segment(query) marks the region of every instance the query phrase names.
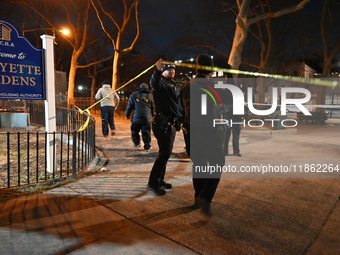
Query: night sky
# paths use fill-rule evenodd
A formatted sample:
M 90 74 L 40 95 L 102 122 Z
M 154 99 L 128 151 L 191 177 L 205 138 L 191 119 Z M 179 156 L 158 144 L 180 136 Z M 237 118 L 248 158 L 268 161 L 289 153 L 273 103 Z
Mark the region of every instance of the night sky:
M 135 51 L 149 59 L 155 60 L 158 56 L 163 55 L 170 60 L 183 59 L 188 59 L 194 57 L 199 53 L 218 54 L 211 49 L 194 47 L 200 44 L 210 45 L 227 56 L 230 52 L 235 26 L 235 15 L 231 12 L 222 12 L 221 0 L 174 0 L 170 1 L 158 0 L 141 0 L 139 6 L 141 30 L 141 36 L 137 44 Z M 273 54 L 278 55 L 283 53 L 286 55 L 278 59 L 276 63 L 271 63 L 274 65 L 283 61 L 295 58 L 299 60 L 304 59 L 322 58 L 323 51 L 323 47 L 320 30 L 320 17 L 324 0 L 312 0 L 300 11 L 277 18 L 273 19 L 272 23 L 272 28 L 274 32 L 274 43 Z M 258 55 L 253 52 L 259 52 L 259 43 L 249 34 L 244 49 L 244 54 L 243 58 L 247 62 L 258 64 Z M 338 26 L 333 26 L 334 34 L 333 39 L 338 38 L 340 33 L 340 15 L 335 15 L 334 18 L 338 19 Z M 288 2 L 295 3 L 300 2 L 300 0 L 273 1 L 272 2 L 287 5 Z M 340 0 L 331 0 L 334 7 L 340 9 Z M 14 25 L 22 24 L 17 17 L 10 16 L 14 19 Z M 0 14 L 6 17 L 6 9 L 0 8 Z M 229 2 L 235 5 L 235 1 L 229 0 Z M 251 27 L 256 33 L 256 26 Z M 248 65 L 242 68 L 250 68 Z M 2 6 L 6 3 L 1 1 Z
M 193 57 L 197 53 L 211 53 L 204 49 L 198 49 L 192 46 L 198 43 L 207 44 L 212 41 L 216 43 L 215 47 L 220 51 L 227 55 L 229 54 L 235 27 L 235 16 L 231 12 L 225 13 L 221 13 L 221 0 L 215 0 L 210 1 L 200 0 L 184 0 L 161 1 L 145 0 L 140 2 L 140 14 L 142 34 L 138 45 L 141 53 L 153 57 L 158 54 L 163 54 L 174 59 L 189 58 Z M 297 12 L 273 19 L 272 23 L 272 27 L 275 32 L 275 37 L 274 42 L 281 45 L 284 39 L 285 44 L 273 49 L 273 53 L 278 55 L 287 50 L 286 60 L 295 57 L 299 60 L 304 59 L 309 59 L 322 57 L 323 51 L 320 28 L 320 20 L 323 4 L 323 0 L 312 0 L 301 10 Z M 249 34 L 245 47 L 246 61 L 252 61 L 254 64 L 256 60 L 250 59 L 254 52 L 260 50 L 252 47 L 256 42 Z M 206 33 L 205 43 L 199 35 L 199 34 Z M 340 34 L 340 27 L 333 27 Z M 334 18 L 340 19 L 338 14 Z M 223 39 L 223 43 L 217 41 Z M 289 2 L 300 2 L 298 0 Z M 286 5 L 289 0 L 283 3 Z M 338 6 L 340 11 L 340 3 Z
M 221 7 L 220 0 L 214 0 L 209 1 L 201 0 L 184 0 L 162 1 L 146 0 L 140 2 L 140 15 L 142 35 L 141 40 L 147 40 L 147 43 L 153 45 L 154 52 L 167 54 L 169 51 L 173 51 L 169 55 L 181 56 L 185 55 L 183 47 L 185 47 L 186 42 L 177 42 L 182 40 L 187 41 L 187 45 L 195 43 L 189 39 L 193 38 L 192 28 L 196 26 L 199 31 L 201 29 L 200 33 L 204 33 L 206 26 L 211 21 L 203 17 L 207 13 L 214 15 Z M 204 25 L 200 25 L 197 23 L 204 23 Z M 188 51 L 188 47 L 184 50 Z M 211 31 L 213 28 L 209 27 Z M 188 55 L 192 55 L 189 52 Z M 224 26 L 224 24 L 219 25 Z

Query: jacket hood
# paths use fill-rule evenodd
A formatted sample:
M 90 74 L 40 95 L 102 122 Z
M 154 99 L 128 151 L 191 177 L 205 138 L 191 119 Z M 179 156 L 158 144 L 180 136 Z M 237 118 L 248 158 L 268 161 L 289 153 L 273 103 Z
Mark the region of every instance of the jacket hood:
M 140 92 L 145 93 L 151 93 L 150 89 L 146 88 L 141 88 L 137 90 Z
M 110 89 L 112 87 L 108 84 L 104 84 L 103 86 L 102 84 L 102 88 L 106 89 Z

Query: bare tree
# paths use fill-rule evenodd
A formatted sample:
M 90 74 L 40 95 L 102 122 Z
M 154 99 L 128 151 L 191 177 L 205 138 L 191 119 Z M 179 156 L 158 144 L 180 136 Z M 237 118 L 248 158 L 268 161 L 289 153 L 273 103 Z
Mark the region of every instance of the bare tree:
M 52 29 L 57 33 L 59 33 L 60 28 L 58 27 L 61 22 L 59 17 L 63 17 L 63 23 L 67 25 L 71 32 L 71 37 L 64 37 L 73 49 L 71 57 L 68 84 L 68 106 L 73 105 L 74 97 L 76 72 L 78 68 L 82 67 L 83 68 L 95 65 L 112 57 L 110 56 L 104 59 L 98 60 L 83 66 L 79 66 L 78 62 L 80 57 L 83 53 L 86 47 L 98 40 L 98 34 L 98 30 L 95 32 L 97 36 L 94 40 L 90 41 L 89 34 L 93 29 L 97 28 L 94 24 L 95 19 L 91 19 L 90 13 L 92 9 L 90 0 L 72 0 L 64 1 L 52 0 L 48 1 L 36 0 L 29 0 L 21 1 L 19 2 L 28 9 L 26 10 L 31 10 L 39 16 L 35 20 L 37 25 L 41 27 L 45 25 Z M 39 20 L 43 20 L 44 24 Z
M 256 67 L 261 71 L 264 71 L 268 62 L 272 45 L 272 36 L 270 28 L 270 19 L 278 17 L 295 12 L 303 8 L 310 0 L 302 0 L 297 5 L 272 12 L 270 7 L 271 1 L 264 0 L 259 2 L 262 12 L 259 14 L 251 10 L 251 0 L 235 0 L 237 5 L 238 12 L 235 21 L 236 25 L 234 37 L 228 63 L 235 69 L 238 69 L 242 61 L 242 53 L 245 42 L 249 33 L 251 33 L 250 26 L 254 24 L 258 24 L 258 36 L 253 32 L 253 36 L 259 40 L 261 45 L 260 60 L 260 65 Z M 264 95 L 265 89 L 263 84 L 261 81 L 258 85 L 257 98 L 258 102 L 264 103 Z M 259 25 L 262 20 L 266 29 L 267 36 L 267 41 L 264 41 L 264 37 L 262 35 L 262 29 Z M 226 1 L 223 2 L 227 9 L 235 12 L 235 8 Z
M 336 24 L 336 20 L 335 18 L 340 8 L 340 2 L 335 0 L 324 0 L 324 3 L 322 12 L 321 23 L 320 22 L 322 40 L 323 44 L 323 60 L 322 77 L 330 77 L 330 72 L 333 67 L 338 64 L 334 60 L 336 56 L 340 50 L 340 42 L 339 29 L 338 31 L 339 24 Z M 325 92 L 326 88 L 319 86 L 317 93 L 318 95 L 317 100 L 317 104 L 325 104 Z
M 140 34 L 139 15 L 138 8 L 139 0 L 122 0 L 123 8 L 123 19 L 121 16 L 108 11 L 106 9 L 101 0 L 90 0 L 97 14 L 97 16 L 101 24 L 103 30 L 110 39 L 112 43 L 114 51 L 113 65 L 112 86 L 114 90 L 118 87 L 119 79 L 118 72 L 119 74 L 119 67 L 120 59 L 123 53 L 131 51 L 134 47 L 138 39 Z M 135 25 L 136 33 L 133 39 L 131 39 L 131 43 L 126 42 L 129 36 L 127 35 L 130 28 L 130 23 L 134 20 Z M 116 33 L 111 33 L 110 30 L 112 30 L 112 26 L 114 26 L 116 30 Z M 109 22 L 104 22 L 104 19 L 108 19 Z M 125 46 L 127 43 L 129 46 Z M 133 13 L 134 15 L 134 19 L 133 18 Z
M 253 17 L 251 17 L 249 12 L 250 8 L 251 0 L 235 0 L 238 8 L 237 16 L 235 21 L 236 27 L 232 47 L 229 58 L 229 63 L 234 69 L 238 69 L 241 62 L 241 57 L 243 49 L 244 44 L 246 40 L 250 26 L 262 20 L 278 17 L 297 11 L 303 8 L 310 0 L 303 0 L 298 4 L 294 6 L 277 11 L 264 13 Z M 229 4 L 226 3 L 229 9 Z
M 83 65 L 79 65 L 78 68 L 87 68 L 88 75 L 91 79 L 91 93 L 89 97 L 94 98 L 96 87 L 97 77 L 99 73 L 113 68 L 111 66 L 104 68 L 100 68 L 98 64 L 105 62 L 109 60 L 113 57 L 109 52 L 111 52 L 110 41 L 105 35 L 104 38 L 96 38 L 99 34 L 93 33 L 90 35 L 92 39 L 89 41 L 93 42 L 83 51 L 83 56 L 88 64 Z
M 333 0 L 324 0 L 324 4 L 322 13 L 321 24 L 321 30 L 323 45 L 323 64 L 322 77 L 329 77 L 330 71 L 337 63 L 334 62 L 335 56 L 339 53 L 340 49 L 340 43 L 339 26 L 340 24 L 336 24 L 336 20 L 335 17 L 340 9 L 340 3 Z M 331 3 L 333 2 L 338 4 L 336 5 Z

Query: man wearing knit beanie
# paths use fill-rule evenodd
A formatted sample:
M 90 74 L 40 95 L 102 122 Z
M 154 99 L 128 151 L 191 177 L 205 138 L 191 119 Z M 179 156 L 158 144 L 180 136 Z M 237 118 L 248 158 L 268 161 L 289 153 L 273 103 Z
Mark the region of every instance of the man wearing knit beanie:
M 196 59 L 196 64 L 198 65 L 210 67 L 213 67 L 214 65 L 212 56 L 205 54 L 200 54 L 202 55 L 198 55 Z M 197 69 L 196 72 L 199 74 L 205 75 L 209 75 L 209 79 L 211 75 L 208 74 L 212 74 L 212 71 L 208 70 L 201 69 Z
M 155 112 L 153 119 L 152 126 L 153 133 L 157 140 L 159 150 L 158 155 L 151 170 L 147 187 L 147 189 L 151 191 L 156 195 L 161 196 L 166 194 L 165 189 L 171 189 L 172 185 L 164 181 L 167 163 L 172 153 L 173 145 L 175 139 L 176 131 L 179 130 L 178 114 L 179 110 L 178 101 L 179 92 L 177 86 L 174 81 L 175 73 L 175 66 L 173 65 L 164 64 L 162 59 L 159 59 L 156 64 L 156 69 L 150 79 L 150 83 L 152 90 Z

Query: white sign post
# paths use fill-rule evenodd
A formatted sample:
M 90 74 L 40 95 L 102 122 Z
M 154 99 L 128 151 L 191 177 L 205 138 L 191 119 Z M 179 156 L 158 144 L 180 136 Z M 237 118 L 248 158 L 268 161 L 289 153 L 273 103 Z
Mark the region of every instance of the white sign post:
M 46 95 L 46 99 L 44 100 L 45 110 L 45 127 L 47 133 L 56 132 L 56 117 L 55 94 L 55 78 L 54 55 L 54 41 L 55 37 L 48 35 L 42 35 L 41 37 L 43 45 L 43 49 L 45 50 L 45 77 L 46 85 L 45 83 L 46 92 L 45 90 Z M 54 138 L 52 134 L 48 134 L 46 143 L 47 149 L 46 151 L 47 155 L 47 172 L 52 173 L 55 165 L 56 160 L 56 156 L 53 152 L 53 146 L 55 142 Z

